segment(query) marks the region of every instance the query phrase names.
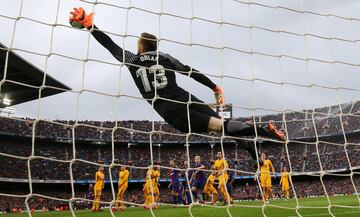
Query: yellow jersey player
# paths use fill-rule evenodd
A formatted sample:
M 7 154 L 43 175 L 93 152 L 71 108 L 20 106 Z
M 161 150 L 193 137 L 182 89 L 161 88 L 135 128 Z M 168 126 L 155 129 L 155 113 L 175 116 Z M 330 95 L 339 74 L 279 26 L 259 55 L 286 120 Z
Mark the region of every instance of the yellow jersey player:
M 275 174 L 275 170 L 272 164 L 271 160 L 268 159 L 266 154 L 265 153 L 261 153 L 260 166 L 260 176 L 261 186 L 263 189 L 264 200 L 267 204 L 269 202 L 269 198 L 270 198 L 272 194 L 272 190 L 271 173 Z M 271 172 L 270 173 L 270 168 L 271 170 Z
M 281 174 L 280 184 L 281 186 L 283 195 L 285 199 L 289 199 L 289 173 L 287 171 L 287 167 L 284 166 L 283 168 L 283 172 Z
M 159 200 L 159 195 L 158 180 L 160 177 L 160 172 L 158 166 L 154 166 L 154 167 L 149 169 L 147 173 L 146 179 L 143 190 L 145 199 L 145 204 L 144 208 L 150 208 L 150 204 L 155 203 Z M 152 200 L 152 196 L 154 196 L 154 200 Z M 156 208 L 155 206 L 151 208 Z
M 151 195 L 152 189 L 153 191 L 151 184 L 152 186 L 152 179 L 154 171 L 153 168 L 149 168 L 146 175 L 145 182 L 143 189 L 144 196 L 145 202 L 145 207 L 143 208 L 149 208 L 149 206 L 152 202 L 152 193 Z
M 120 204 L 120 210 L 125 210 L 124 198 L 124 194 L 126 190 L 128 187 L 129 172 L 125 166 L 122 166 L 120 171 L 119 174 L 118 188 L 117 199 L 115 207 L 116 210 L 118 210 L 119 206 L 119 202 Z
M 99 168 L 95 175 L 94 195 L 94 200 L 93 204 L 92 211 L 96 211 L 94 212 L 100 211 L 100 203 L 102 191 L 104 187 L 105 181 L 104 167 L 103 166 L 99 166 Z
M 220 192 L 223 196 L 224 200 L 224 205 L 227 201 L 229 203 L 233 203 L 233 200 L 229 194 L 226 187 L 227 182 L 229 177 L 228 174 L 227 170 L 229 167 L 227 162 L 223 157 L 222 152 L 218 152 L 217 155 L 217 159 L 214 164 L 214 170 L 216 170 L 219 181 L 219 185 L 218 187 Z
M 212 196 L 212 201 L 211 205 L 214 205 L 216 203 L 218 195 L 217 191 L 213 185 L 214 185 L 216 178 L 216 173 L 213 171 L 208 177 L 208 178 L 203 191 L 206 195 L 207 198 L 211 198 L 209 197 Z
M 159 185 L 160 173 L 160 169 L 159 164 L 160 164 L 158 161 L 157 165 L 154 166 L 153 180 L 154 192 L 154 197 L 155 203 L 159 202 L 160 197 L 159 193 L 160 194 L 159 188 L 160 184 Z

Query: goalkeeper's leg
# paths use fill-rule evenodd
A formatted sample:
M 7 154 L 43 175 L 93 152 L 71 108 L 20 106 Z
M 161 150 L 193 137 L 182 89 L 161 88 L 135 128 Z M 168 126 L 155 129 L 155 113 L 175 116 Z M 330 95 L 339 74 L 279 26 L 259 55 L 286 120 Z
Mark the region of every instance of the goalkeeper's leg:
M 226 120 L 223 124 L 222 120 L 215 117 L 211 117 L 209 121 L 209 131 L 222 131 L 222 127 L 224 127 L 224 131 L 226 135 L 232 136 L 234 137 L 253 136 L 257 135 L 272 138 L 278 140 L 286 140 L 285 136 L 281 131 L 277 130 L 274 124 L 270 123 L 265 126 L 258 125 L 254 126 L 255 125 L 249 125 L 241 121 L 231 120 Z
M 227 120 L 224 122 L 218 114 L 208 106 L 202 104 L 192 103 L 189 109 L 189 115 L 191 127 L 191 131 L 196 132 L 205 132 L 214 131 L 221 132 L 223 127 L 226 135 L 237 137 L 248 136 L 253 136 L 258 135 L 268 137 L 279 140 L 286 140 L 285 135 L 281 131 L 277 130 L 274 124 L 270 123 L 265 126 L 249 124 L 249 125 L 241 121 L 231 120 Z M 185 128 L 179 131 L 188 133 L 187 124 L 188 119 L 187 114 L 187 106 L 184 111 L 186 115 L 185 119 L 187 119 L 181 123 L 185 122 L 186 126 L 181 128 Z M 197 102 L 204 103 L 192 95 L 192 101 Z M 180 118 L 181 114 L 173 118 Z M 181 117 L 182 120 L 185 117 Z
M 259 136 L 263 136 L 278 140 L 282 140 L 282 141 L 286 140 L 285 135 L 280 131 L 276 129 L 275 125 L 270 123 L 264 127 L 259 125 L 256 126 L 256 128 L 252 125 L 246 124 L 240 121 L 232 120 L 228 120 L 224 122 L 222 120 L 215 117 L 211 117 L 209 121 L 208 131 L 214 131 L 221 132 L 223 128 L 226 135 L 235 137 L 254 136 L 257 134 Z M 257 160 L 256 156 L 255 145 L 251 142 L 247 141 L 237 140 L 237 143 L 244 149 L 248 151 L 253 159 Z

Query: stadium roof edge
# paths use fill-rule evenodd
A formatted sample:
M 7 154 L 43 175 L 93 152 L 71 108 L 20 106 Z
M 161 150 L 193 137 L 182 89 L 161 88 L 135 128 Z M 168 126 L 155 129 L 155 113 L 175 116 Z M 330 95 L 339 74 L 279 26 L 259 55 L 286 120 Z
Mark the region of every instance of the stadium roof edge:
M 39 89 L 43 82 L 44 76 L 45 73 L 37 67 L 26 60 L 1 43 L 0 44 L 0 77 L 1 81 L 4 77 L 5 71 L 5 66 L 6 58 L 8 59 L 6 73 L 6 78 L 4 83 L 0 85 L 0 108 L 3 108 L 7 106 L 11 106 L 30 101 L 34 100 L 39 98 Z M 58 81 L 54 78 L 48 74 L 46 74 L 45 84 L 46 88 L 42 89 L 41 94 L 41 98 L 61 93 L 72 89 L 64 84 Z

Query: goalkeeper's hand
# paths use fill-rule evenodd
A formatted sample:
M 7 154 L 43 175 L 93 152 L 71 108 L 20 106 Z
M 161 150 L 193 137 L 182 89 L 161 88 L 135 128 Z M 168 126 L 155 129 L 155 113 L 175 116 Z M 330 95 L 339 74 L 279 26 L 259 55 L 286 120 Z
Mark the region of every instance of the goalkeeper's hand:
M 71 16 L 69 18 L 69 22 L 73 27 L 80 28 L 88 28 L 92 26 L 93 24 L 93 13 L 87 14 L 86 14 L 84 9 L 81 7 L 77 8 L 74 8 L 74 10 L 70 12 Z
M 218 85 L 213 89 L 215 97 L 215 98 L 217 105 L 224 105 L 225 103 L 224 98 L 224 94 L 223 89 L 219 86 Z

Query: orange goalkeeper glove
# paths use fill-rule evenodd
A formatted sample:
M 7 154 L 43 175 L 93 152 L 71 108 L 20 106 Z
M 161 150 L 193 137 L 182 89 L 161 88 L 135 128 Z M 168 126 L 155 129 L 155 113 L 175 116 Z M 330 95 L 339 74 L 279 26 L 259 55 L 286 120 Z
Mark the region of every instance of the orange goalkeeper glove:
M 213 89 L 216 101 L 217 104 L 220 105 L 224 105 L 225 103 L 224 98 L 224 94 L 223 89 L 219 86 L 218 85 Z
M 92 26 L 93 22 L 93 13 L 87 14 L 86 14 L 84 9 L 81 7 L 79 8 L 74 8 L 74 11 L 72 11 L 69 13 L 73 16 L 70 16 L 69 21 L 72 26 L 78 28 L 88 28 Z

